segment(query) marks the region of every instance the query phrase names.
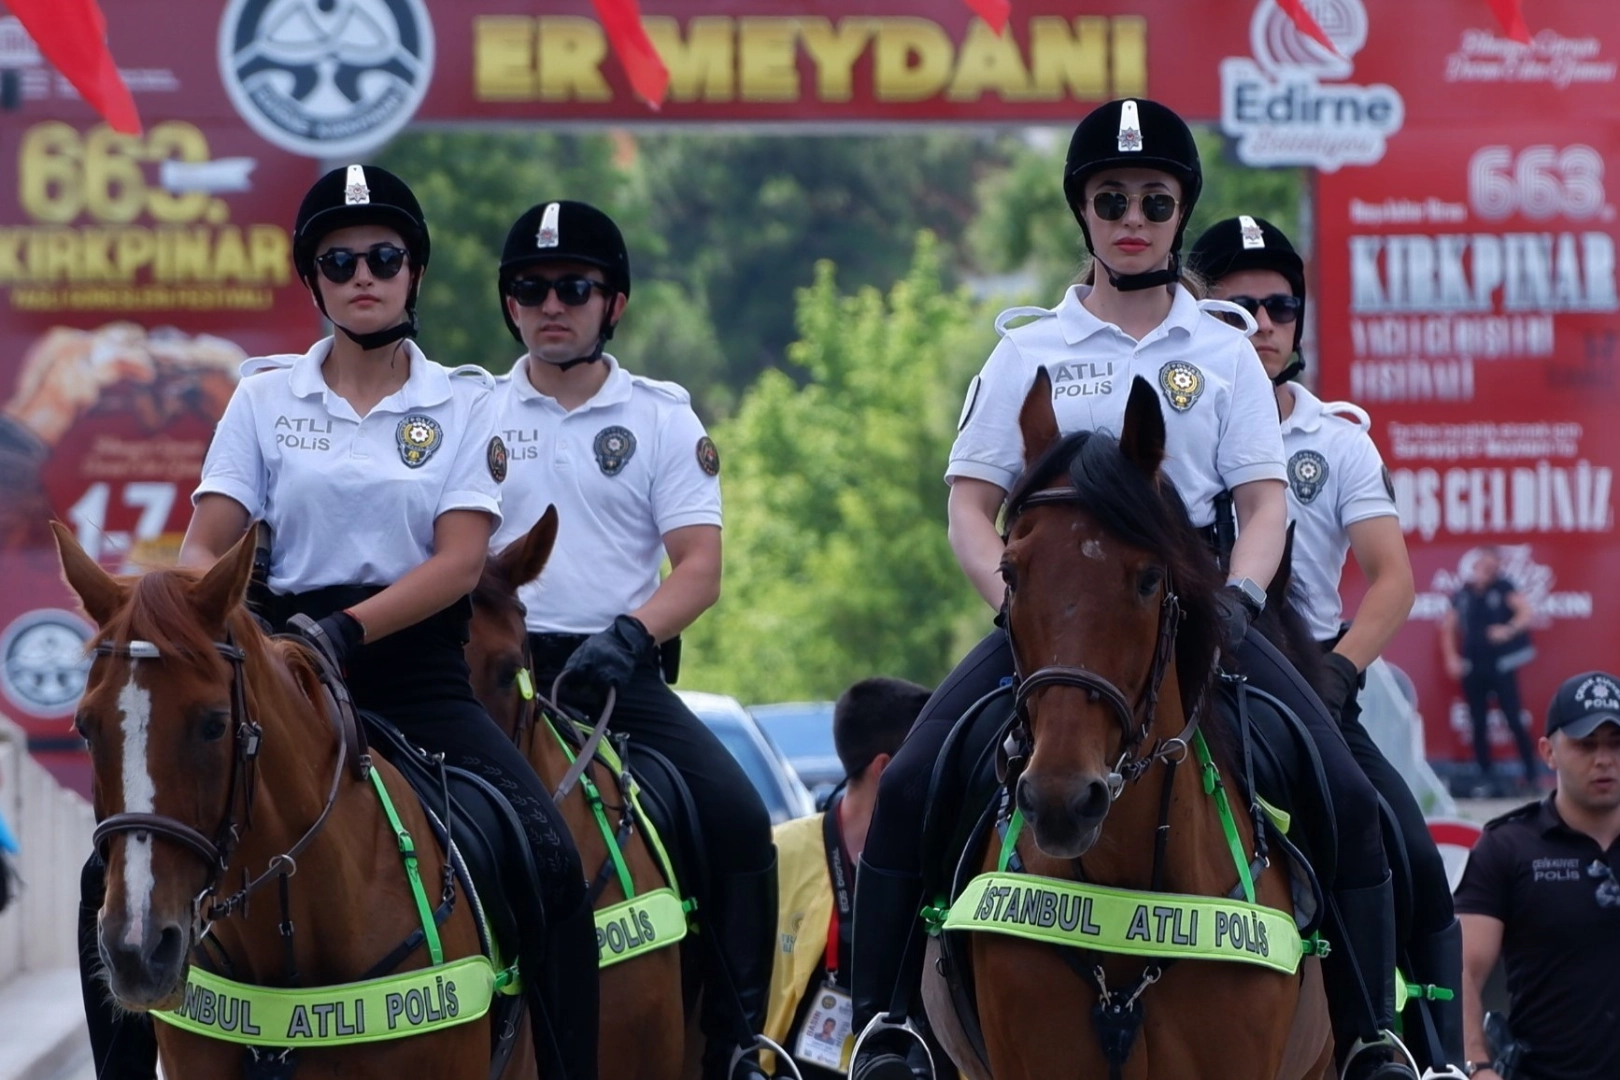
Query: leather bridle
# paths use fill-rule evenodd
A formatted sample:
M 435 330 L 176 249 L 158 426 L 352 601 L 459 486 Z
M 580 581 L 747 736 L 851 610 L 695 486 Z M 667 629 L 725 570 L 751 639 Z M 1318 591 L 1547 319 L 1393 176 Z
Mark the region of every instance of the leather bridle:
M 210 872 L 204 887 L 193 900 L 193 943 L 206 933 L 212 922 L 245 907 L 249 896 L 276 876 L 289 877 L 296 873 L 297 859 L 319 833 L 333 810 L 347 765 L 352 764 L 361 780 L 369 774 L 371 763 L 346 686 L 319 649 L 307 649 L 327 698 L 324 704 L 335 730 L 339 750 L 325 805 L 315 821 L 289 850 L 270 859 L 265 871 L 250 880 L 244 867 L 242 888 L 222 900 L 213 900 L 241 836 L 251 827 L 259 755 L 263 738 L 263 729 L 250 715 L 246 697 L 245 654 L 227 635 L 224 642 L 213 642 L 213 648 L 230 664 L 233 743 L 229 802 L 211 838 L 195 826 L 166 815 L 144 812 L 120 812 L 98 822 L 91 839 L 101 853 L 112 836 L 123 834 L 153 834 L 173 841 L 202 859 Z M 93 649 L 96 655 L 122 658 L 130 661 L 162 659 L 159 647 L 151 642 L 133 640 L 126 643 L 101 642 Z
M 1009 586 L 1004 602 L 1005 630 L 1013 651 L 1015 689 L 1014 710 L 1026 744 L 1030 738 L 1029 704 L 1035 693 L 1052 686 L 1066 686 L 1086 690 L 1090 702 L 1106 702 L 1121 727 L 1121 753 L 1106 780 L 1111 800 L 1117 799 L 1126 782 L 1138 780 L 1156 760 L 1178 763 L 1185 758 L 1202 714 L 1202 701 L 1195 702 L 1182 731 L 1172 738 L 1158 740 L 1145 754 L 1140 751 L 1154 725 L 1163 680 L 1172 660 L 1183 613 L 1171 575 L 1166 568 L 1159 611 L 1154 655 L 1144 688 L 1134 704 L 1113 682 L 1086 667 L 1075 665 L 1047 665 L 1027 675 L 1018 670 L 1018 651 L 1013 636 L 1010 610 L 1014 590 Z M 1086 501 L 1074 486 L 1060 486 L 1033 491 L 1008 506 L 1002 540 L 1009 538 L 1016 519 L 1029 508 L 1046 505 L 1085 505 Z

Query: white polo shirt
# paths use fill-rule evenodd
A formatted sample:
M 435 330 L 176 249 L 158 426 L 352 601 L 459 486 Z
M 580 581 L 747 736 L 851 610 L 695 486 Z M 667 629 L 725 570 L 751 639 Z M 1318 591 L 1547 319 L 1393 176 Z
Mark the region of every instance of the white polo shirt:
M 305 354 L 254 358 L 242 364 L 243 375 L 215 431 L 192 502 L 211 492 L 228 496 L 274 530 L 269 585 L 278 594 L 298 593 L 333 585 L 390 585 L 432 555 L 434 521 L 447 510 L 476 510 L 500 520 L 500 482 L 505 454 L 496 434 L 495 381 L 489 373 L 472 366 L 451 370 L 427 359 L 415 343 L 406 342 L 410 368 L 405 384 L 362 417 L 327 385 L 321 369 L 333 342 L 326 337 Z
M 1055 309 L 1013 308 L 996 320 L 1003 337 L 969 388 L 945 477 L 972 477 L 1010 489 L 1026 464 L 1018 413 L 1042 366 L 1051 378 L 1054 410 L 1062 434 L 1091 429 L 1119 435 L 1133 378 L 1145 377 L 1159 393 L 1167 428 L 1164 471 L 1177 486 L 1195 526 L 1209 526 L 1215 519 L 1213 500 L 1221 492 L 1252 481 L 1284 479 L 1282 444 L 1272 387 L 1255 352 L 1242 332 L 1204 313 L 1190 293 L 1178 286 L 1169 316 L 1139 341 L 1088 311 L 1081 302 L 1091 287 L 1074 285 Z M 1034 321 L 1007 331 L 1003 323 L 1024 313 L 1038 315 Z
M 1291 569 L 1299 591 L 1298 604 L 1314 638 L 1323 642 L 1339 634 L 1343 608 L 1338 586 L 1350 544 L 1347 530 L 1353 523 L 1397 514 L 1390 475 L 1367 432 L 1371 425 L 1366 413 L 1349 403 L 1323 403 L 1304 387 L 1292 382 L 1287 389 L 1294 395 L 1294 409 L 1281 426 L 1287 461 L 1289 519 L 1296 524 Z
M 559 513 L 558 538 L 541 578 L 520 590 L 530 632 L 590 634 L 606 629 L 618 615 L 637 609 L 656 590 L 665 553 L 662 536 L 673 530 L 694 525 L 722 525 L 718 453 L 680 385 L 630 374 L 610 355 L 603 356 L 610 372 L 599 392 L 571 412 L 535 389 L 528 376 L 529 357 L 518 360 L 497 390 L 500 429 L 510 452 L 510 474 L 503 491 L 505 520 L 491 544 L 496 552 L 528 531 L 551 503 Z

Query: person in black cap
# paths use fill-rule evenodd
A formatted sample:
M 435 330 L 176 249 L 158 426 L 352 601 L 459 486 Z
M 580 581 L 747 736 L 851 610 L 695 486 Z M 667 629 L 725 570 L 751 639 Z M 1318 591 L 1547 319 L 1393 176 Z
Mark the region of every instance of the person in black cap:
M 703 1000 L 704 1080 L 730 1080 L 734 1066 L 742 1072 L 758 1068 L 752 1046 L 764 1023 L 774 944 L 776 868 L 770 818 L 759 795 L 731 754 L 666 684 L 675 678 L 681 632 L 718 599 L 721 569 L 720 455 L 680 386 L 630 373 L 605 348 L 630 299 L 631 273 L 624 237 L 607 213 L 582 202 L 561 200 L 539 203 L 517 218 L 506 239 L 497 280 L 506 325 L 525 350 L 497 392 L 501 430 L 511 446 L 510 477 L 504 487 L 505 520 L 493 539 L 497 549 L 525 534 L 550 504 L 559 510 L 558 535 L 544 574 L 521 591 L 537 683 L 548 691 L 561 674 L 560 699 L 595 713 L 610 687 L 616 695 L 609 726 L 636 748 L 655 750 L 678 768 L 692 793 L 710 871 L 710 892 L 698 899 L 708 962 Z M 666 555 L 671 572 L 659 578 Z
M 968 390 L 946 474 L 950 543 L 966 577 L 993 611 L 1002 610 L 1008 595 L 998 517 L 1026 463 L 1019 411 L 1042 369 L 1050 380 L 1053 412 L 1061 433 L 1120 429 L 1134 378 L 1144 377 L 1157 390 L 1166 432 L 1165 473 L 1174 483 L 1192 522 L 1216 544 L 1226 499 L 1239 529 L 1222 558 L 1229 575 L 1218 603 L 1231 664 L 1298 714 L 1316 738 L 1342 833 L 1337 880 L 1324 883 L 1358 946 L 1354 953 L 1357 975 L 1384 1008 L 1361 1009 L 1354 1035 L 1375 1040 L 1392 1021 L 1393 981 L 1384 977 L 1394 938 L 1389 868 L 1378 823 L 1376 795 L 1317 696 L 1279 651 L 1252 628 L 1284 550 L 1287 518 L 1282 442 L 1272 385 L 1244 333 L 1203 314 L 1197 280 L 1183 275 L 1180 254 L 1184 231 L 1202 188 L 1201 162 L 1192 132 L 1175 111 L 1147 99 L 1121 99 L 1094 109 L 1074 130 L 1065 165 L 1062 188 L 1092 261 L 1054 309 L 1013 308 L 995 320 L 1001 340 Z M 912 1042 L 892 1015 L 895 989 L 917 985 L 920 950 L 907 947 L 922 901 L 921 833 L 934 764 L 952 727 L 969 706 L 1014 674 L 1011 645 L 999 626 L 986 635 L 941 683 L 882 779 L 856 889 L 853 1007 L 855 1031 L 863 1033 L 850 1071 L 854 1080 L 901 1080 L 912 1075 L 907 1059 Z
M 1595 670 L 1564 680 L 1547 713 L 1547 735 L 1538 742 L 1541 756 L 1557 777 L 1554 793 L 1491 821 L 1472 851 L 1455 896 L 1464 934 L 1464 1006 L 1468 1075 L 1485 1080 L 1589 1080 L 1620 1076 L 1620 985 L 1620 835 L 1620 678 Z M 1490 1046 L 1483 1029 L 1482 988 L 1499 956 L 1505 962 L 1512 1046 Z M 1510 1074 L 1498 1074 L 1498 1063 L 1518 1058 Z
M 1324 403 L 1297 381 L 1305 366 L 1301 348 L 1306 296 L 1304 263 L 1285 234 L 1264 218 L 1242 215 L 1215 223 L 1200 236 L 1189 253 L 1189 266 L 1208 281 L 1211 295 L 1243 310 L 1220 315 L 1239 327 L 1245 311 L 1257 326 L 1249 338 L 1274 385 L 1288 466 L 1288 503 L 1294 534 L 1291 558 L 1294 606 L 1323 651 L 1325 663 L 1311 672 L 1313 682 L 1355 757 L 1388 806 L 1404 840 L 1406 860 L 1396 860 L 1396 871 L 1406 876 L 1412 904 L 1401 945 L 1412 980 L 1456 992 L 1461 974 L 1461 930 L 1455 919 L 1445 866 L 1409 785 L 1384 756 L 1361 723 L 1356 694 L 1366 669 L 1404 624 L 1414 598 L 1413 576 L 1387 473 L 1369 434 L 1370 418 L 1349 403 Z M 1460 997 L 1415 1002 L 1432 1018 L 1435 1042 L 1415 1014 L 1403 1030 L 1420 1065 L 1441 1071 L 1463 1061 Z M 1352 551 L 1370 585 L 1350 625 L 1344 626 L 1339 584 L 1346 558 Z M 1342 994 L 1345 988 L 1332 955 L 1327 964 L 1330 986 Z
M 415 299 L 432 250 L 426 222 L 415 196 L 401 179 L 373 165 L 333 169 L 314 184 L 299 207 L 293 240 L 294 267 L 337 330 L 302 354 L 250 359 L 211 440 L 179 559 L 185 566 L 210 567 L 259 520 L 272 532 L 266 576 L 258 595 L 259 614 L 279 629 L 297 614 L 316 621 L 298 629 L 342 671 L 356 705 L 386 717 L 414 744 L 493 783 L 505 794 L 522 823 L 540 879 L 541 896 L 524 887 L 507 898 L 527 932 L 515 944 L 531 1008 L 541 1073 L 549 1078 L 596 1080 L 598 962 L 595 927 L 578 852 L 548 790 L 474 697 L 463 652 L 471 611 L 468 594 L 478 581 L 500 510 L 505 451 L 496 429 L 495 379 L 479 367 L 448 369 L 430 361 L 415 344 Z M 96 913 L 103 904 L 104 870 L 95 856 L 81 877 L 80 974 L 99 1076 L 150 1080 L 155 1068 L 153 1035 L 142 1019 L 117 1014 L 98 979 Z

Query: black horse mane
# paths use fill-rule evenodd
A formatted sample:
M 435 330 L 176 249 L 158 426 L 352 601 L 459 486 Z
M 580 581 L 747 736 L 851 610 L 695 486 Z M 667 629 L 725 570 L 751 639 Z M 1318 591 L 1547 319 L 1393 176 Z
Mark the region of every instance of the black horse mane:
M 1221 629 L 1215 598 L 1223 582 L 1216 560 L 1200 533 L 1192 526 L 1184 504 L 1173 484 L 1161 474 L 1150 476 L 1126 456 L 1115 438 L 1098 432 L 1082 431 L 1067 435 L 1042 453 L 1016 482 L 1007 500 L 1008 525 L 1030 495 L 1050 485 L 1065 470 L 1080 503 L 1106 531 L 1133 547 L 1147 551 L 1163 564 L 1177 593 L 1184 615 L 1176 642 L 1176 664 L 1183 707 L 1203 709 L 1201 726 L 1210 742 L 1230 749 L 1231 741 L 1212 696 Z

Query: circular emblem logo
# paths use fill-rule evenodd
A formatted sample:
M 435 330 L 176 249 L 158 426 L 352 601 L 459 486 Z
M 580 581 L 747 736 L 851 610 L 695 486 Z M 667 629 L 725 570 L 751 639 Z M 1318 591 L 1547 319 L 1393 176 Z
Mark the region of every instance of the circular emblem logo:
M 493 436 L 490 441 L 487 450 L 486 460 L 490 475 L 496 483 L 503 483 L 507 476 L 509 455 L 503 440 L 498 436 Z
M 636 438 L 626 427 L 615 425 L 603 429 L 596 435 L 593 446 L 594 455 L 603 474 L 611 477 L 617 475 L 633 456 L 636 448 Z
M 90 662 L 83 652 L 93 633 L 83 619 L 71 612 L 57 609 L 39 609 L 20 616 L 0 636 L 0 685 L 11 702 L 22 710 L 37 716 L 53 717 L 71 714 L 85 687 Z
M 1202 394 L 1205 380 L 1200 370 L 1193 365 L 1183 361 L 1170 361 L 1162 367 L 1159 374 L 1160 384 L 1172 408 L 1179 412 L 1187 412 Z
M 219 28 L 218 59 L 222 81 L 237 111 L 262 138 L 287 151 L 317 158 L 352 157 L 378 147 L 408 122 L 426 95 L 433 69 L 435 39 L 423 0 L 228 0 Z
M 830 995 L 824 995 L 821 1000 L 821 1007 L 824 1009 L 832 1009 L 836 1004 L 836 1000 Z
M 1329 467 L 1324 457 L 1316 451 L 1306 449 L 1295 452 L 1289 459 L 1287 472 L 1291 489 L 1298 500 L 1304 504 L 1309 504 L 1319 495 L 1329 474 Z
M 419 414 L 403 417 L 396 430 L 396 443 L 403 463 L 412 469 L 421 467 L 432 457 L 442 443 L 442 428 L 432 417 Z
M 698 440 L 696 447 L 697 460 L 703 472 L 711 477 L 720 474 L 720 459 L 718 450 L 711 438 L 705 435 Z

